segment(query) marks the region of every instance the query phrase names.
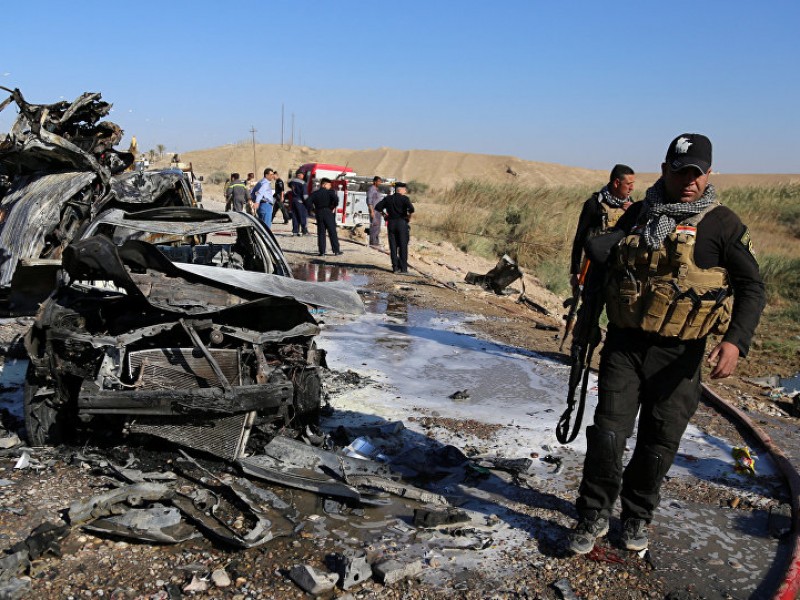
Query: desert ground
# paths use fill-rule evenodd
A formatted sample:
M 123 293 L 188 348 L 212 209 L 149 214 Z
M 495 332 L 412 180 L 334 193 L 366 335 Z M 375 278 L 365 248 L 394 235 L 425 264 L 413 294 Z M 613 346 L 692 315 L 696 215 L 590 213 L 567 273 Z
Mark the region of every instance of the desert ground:
M 314 237 L 293 238 L 284 224 L 274 230 L 298 278 L 350 280 L 369 307 L 366 326 L 321 314 L 331 369 L 325 385 L 332 412 L 325 428 L 335 434 L 338 425 L 367 428 L 402 417 L 405 436 L 440 448 L 453 446 L 473 457 L 528 458 L 534 466 L 521 477 L 481 466 L 468 482 L 429 482 L 437 491 L 471 496 L 465 507 L 485 517 L 461 529 L 412 535 L 403 522 L 366 513 L 373 524 L 367 541 L 352 534 L 364 526 L 357 515 L 330 513 L 307 495 L 280 492 L 282 498 L 308 511 L 303 526 L 263 547 L 238 552 L 201 538 L 172 547 L 137 543 L 73 528 L 55 553 L 35 563 L 27 580 L 32 598 L 120 598 L 228 597 L 237 599 L 309 597 L 289 580 L 287 570 L 300 562 L 324 569 L 323 555 L 349 545 L 365 549 L 372 556 L 400 556 L 403 549 L 422 562 L 422 573 L 389 587 L 369 580 L 347 592 L 336 589 L 327 598 L 574 598 L 760 598 L 770 598 L 783 575 L 791 540 L 772 532 L 772 512 L 787 506 L 788 492 L 765 453 L 754 481 L 734 475 L 729 447 L 750 445 L 762 453 L 748 433 L 704 403 L 693 421 L 692 445 L 681 451 L 679 471 L 664 484 L 664 514 L 654 533 L 664 546 L 643 556 L 621 552 L 613 535 L 587 557 L 570 557 L 565 550 L 565 533 L 574 521 L 573 503 L 581 470 L 580 449 L 532 444 L 526 433 L 533 421 L 554 422 L 558 413 L 532 408 L 521 419 L 485 409 L 461 406 L 455 418 L 447 412 L 455 404 L 442 397 L 439 409 L 393 386 L 369 355 L 347 353 L 379 331 L 392 333 L 382 343 L 399 356 L 411 347 L 405 328 L 435 340 L 440 334 L 459 352 L 473 346 L 489 355 L 510 353 L 543 362 L 545 372 L 563 381 L 568 357 L 558 350 L 563 300 L 543 288 L 531 272 L 507 295 L 499 296 L 464 283 L 466 272 L 486 273 L 495 262 L 466 254 L 448 243 L 427 241 L 412 224 L 411 275 L 392 275 L 386 253 L 366 247 L 363 231 L 341 230 L 344 256 L 318 258 Z M 175 456 L 166 451 L 144 452 L 122 441 L 113 449 L 78 448 L 32 449 L 33 468 L 15 469 L 20 454 L 13 449 L 0 453 L 0 537 L 5 547 L 21 541 L 41 522 L 59 522 L 70 503 L 108 489 L 110 463 L 121 465 L 136 457 L 140 467 L 168 471 Z M 441 190 L 466 177 L 515 178 L 528 184 L 593 186 L 604 183 L 607 173 L 498 157 L 384 149 L 365 151 L 292 149 L 259 145 L 256 162 L 283 170 L 314 161 L 347 164 L 359 172 L 421 181 Z M 742 378 L 769 375 L 794 367 L 755 353 L 739 375 L 713 385 L 715 391 L 767 429 L 796 464 L 800 464 L 799 422 L 790 399 Z M 200 174 L 251 170 L 252 148 L 244 144 L 181 155 Z M 23 357 L 20 338 L 30 321 L 10 319 L 2 321 L 4 403 L 20 397 L 11 366 Z M 213 210 L 222 210 L 221 186 L 207 185 L 204 205 Z M 701 543 L 682 522 L 688 514 L 702 522 Z M 768 176 L 736 176 L 736 184 L 757 184 Z M 235 471 L 203 462 L 229 480 Z M 711 476 L 698 466 L 710 464 L 717 470 Z M 532 303 L 518 303 L 521 290 Z

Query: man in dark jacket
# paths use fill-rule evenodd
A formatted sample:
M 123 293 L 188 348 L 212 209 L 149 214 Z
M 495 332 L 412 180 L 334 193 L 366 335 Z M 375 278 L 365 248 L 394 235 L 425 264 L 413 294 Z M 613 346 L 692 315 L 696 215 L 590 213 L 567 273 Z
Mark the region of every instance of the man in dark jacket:
M 733 211 L 719 204 L 709 178 L 711 171 L 711 142 L 704 135 L 687 133 L 675 138 L 669 146 L 660 179 L 648 190 L 644 201 L 632 204 L 609 233 L 589 239 L 586 249 L 593 266 L 606 264 L 605 300 L 609 323 L 599 368 L 598 401 L 593 424 L 586 429 L 587 449 L 577 503 L 579 521 L 569 538 L 570 549 L 580 555 L 591 551 L 597 539 L 609 531 L 609 518 L 618 496 L 621 500 L 622 544 L 627 550 L 640 551 L 648 547 L 648 528 L 660 499 L 660 486 L 674 459 L 681 438 L 698 405 L 700 394 L 700 369 L 709 332 L 722 336 L 707 357 L 712 380 L 731 376 L 740 356 L 746 355 L 765 303 L 765 291 L 747 228 Z M 638 413 L 638 432 L 633 454 L 623 470 L 622 461 L 627 439 L 632 435 Z
M 617 164 L 611 171 L 608 184 L 585 201 L 580 215 L 573 242 L 570 266 L 570 284 L 574 288 L 578 285 L 579 274 L 582 269 L 582 256 L 584 246 L 589 237 L 602 233 L 615 225 L 617 221 L 632 202 L 631 195 L 633 191 L 635 182 L 635 172 L 627 165 Z
M 283 224 L 287 224 L 289 220 L 289 213 L 285 205 L 285 185 L 283 180 L 276 174 L 276 178 L 273 183 L 274 193 L 274 202 L 272 218 L 273 223 L 279 210 L 280 211 L 283 219 Z
M 290 209 L 292 217 L 292 232 L 294 236 L 304 235 L 308 235 L 307 224 L 308 212 L 306 204 L 307 197 L 305 177 L 305 173 L 298 171 L 295 176 L 289 182 L 289 186 L 291 193 L 291 198 Z
M 408 266 L 407 261 L 410 232 L 409 222 L 414 208 L 406 193 L 407 189 L 406 183 L 396 181 L 394 193 L 385 197 L 375 205 L 375 210 L 382 213 L 387 222 L 387 235 L 389 242 L 392 267 L 393 272 L 407 273 Z
M 309 203 L 316 217 L 319 256 L 324 256 L 326 252 L 326 230 L 330 239 L 334 256 L 343 254 L 340 249 L 336 227 L 334 211 L 338 205 L 339 201 L 337 194 L 331 189 L 332 183 L 330 179 L 323 177 L 320 181 L 320 187 L 309 196 Z

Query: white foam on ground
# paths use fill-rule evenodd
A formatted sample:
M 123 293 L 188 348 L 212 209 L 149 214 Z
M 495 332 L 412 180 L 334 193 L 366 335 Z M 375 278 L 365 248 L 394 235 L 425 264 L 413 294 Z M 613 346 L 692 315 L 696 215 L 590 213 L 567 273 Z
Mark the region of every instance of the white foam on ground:
M 564 454 L 567 467 L 573 455 L 579 464 L 585 451 L 585 436 L 582 432 L 568 448 L 560 445 L 555 438 L 555 426 L 565 407 L 569 367 L 527 351 L 486 341 L 465 333 L 465 318 L 455 314 L 441 314 L 408 306 L 408 324 L 397 318 L 379 314 L 368 314 L 353 321 L 330 320 L 318 344 L 328 351 L 328 364 L 334 371 L 352 370 L 379 383 L 348 393 L 336 400 L 335 407 L 379 416 L 388 420 L 403 420 L 409 427 L 408 416 L 419 416 L 419 410 L 454 419 L 470 419 L 503 426 L 492 443 L 491 453 L 510 458 L 525 457 L 551 449 Z M 758 487 L 758 479 L 735 474 L 730 441 L 706 434 L 690 424 L 682 441 L 678 456 L 669 473 L 671 477 L 692 475 L 705 480 L 729 479 L 738 487 Z M 592 373 L 583 427 L 591 423 L 596 401 L 596 377 Z M 777 470 L 767 456 L 757 461 L 758 474 L 769 477 L 777 475 Z M 466 389 L 470 397 L 466 401 L 447 398 L 456 391 Z M 443 442 L 464 445 L 465 438 L 439 440 Z M 628 443 L 628 454 L 635 444 L 633 437 Z

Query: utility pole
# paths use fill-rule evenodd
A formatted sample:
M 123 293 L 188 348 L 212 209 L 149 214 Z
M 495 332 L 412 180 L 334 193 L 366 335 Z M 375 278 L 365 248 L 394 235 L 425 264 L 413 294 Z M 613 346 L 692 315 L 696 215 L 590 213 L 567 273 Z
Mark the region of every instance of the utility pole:
M 282 102 L 281 115 L 281 146 L 283 149 L 284 143 L 284 105 Z
M 294 134 L 295 116 L 293 112 L 291 116 L 292 117 L 291 122 L 291 140 L 290 145 L 294 146 Z
M 253 158 L 254 174 L 257 173 L 256 150 L 255 137 L 255 133 L 258 131 L 251 125 L 250 131 L 252 136 Z

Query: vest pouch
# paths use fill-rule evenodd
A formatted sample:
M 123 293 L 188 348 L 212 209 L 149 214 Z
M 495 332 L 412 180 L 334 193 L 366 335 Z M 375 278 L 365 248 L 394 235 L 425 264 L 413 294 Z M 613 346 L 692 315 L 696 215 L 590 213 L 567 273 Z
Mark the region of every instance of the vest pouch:
M 684 296 L 679 298 L 673 302 L 666 319 L 658 333 L 664 337 L 679 337 L 690 315 L 695 310 L 695 302 L 692 298 Z
M 653 283 L 645 293 L 643 301 L 641 327 L 643 331 L 653 333 L 660 333 L 663 324 L 669 312 L 670 307 L 677 295 L 677 291 L 673 286 L 661 283 Z
M 731 299 L 727 298 L 726 300 L 720 303 L 714 300 L 703 300 L 698 308 L 690 314 L 688 319 L 679 337 L 683 340 L 690 340 L 702 338 L 713 332 L 720 335 L 726 333 L 731 315 Z
M 721 308 L 717 305 L 715 300 L 702 300 L 696 308 L 688 316 L 679 337 L 683 340 L 693 340 L 703 337 L 708 334 L 711 327 L 713 316 L 716 308 Z
M 671 257 L 672 264 L 676 267 L 683 265 L 688 265 L 693 263 L 692 258 L 694 250 L 695 240 L 693 235 L 671 233 L 668 237 L 667 243 L 671 245 L 669 254 Z
M 701 337 L 712 333 L 718 335 L 722 335 L 726 333 L 731 319 L 732 312 L 733 298 L 728 296 L 725 301 L 712 310 L 702 327 L 700 333 Z
M 639 281 L 625 276 L 619 284 L 619 292 L 620 302 L 624 305 L 631 306 L 641 297 L 641 285 Z
M 609 321 L 618 327 L 627 328 L 638 328 L 643 304 L 640 292 L 640 287 L 635 281 L 631 282 L 626 276 L 619 275 L 609 278 L 606 289 L 606 310 Z M 619 277 L 623 278 L 621 282 Z
M 618 245 L 618 264 L 623 268 L 633 269 L 636 264 L 644 261 L 645 259 L 643 255 L 646 251 L 646 245 L 640 248 L 641 236 L 637 234 L 629 235 Z

